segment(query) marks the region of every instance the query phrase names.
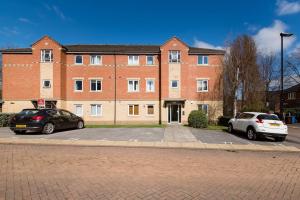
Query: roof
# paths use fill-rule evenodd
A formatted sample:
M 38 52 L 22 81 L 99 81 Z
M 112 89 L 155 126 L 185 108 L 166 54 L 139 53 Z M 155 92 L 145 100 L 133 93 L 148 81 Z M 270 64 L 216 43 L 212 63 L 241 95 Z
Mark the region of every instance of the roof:
M 86 44 L 76 44 L 74 45 L 64 45 L 65 51 L 68 53 L 93 53 L 114 54 L 142 54 L 140 53 L 147 54 L 159 54 L 160 52 L 160 46 L 158 45 L 108 45 Z M 210 49 L 191 47 L 189 47 L 189 54 L 211 54 L 222 55 L 226 52 L 224 50 Z M 30 48 L 16 48 L 14 49 L 4 49 L 0 51 L 3 53 L 32 53 L 32 49 Z

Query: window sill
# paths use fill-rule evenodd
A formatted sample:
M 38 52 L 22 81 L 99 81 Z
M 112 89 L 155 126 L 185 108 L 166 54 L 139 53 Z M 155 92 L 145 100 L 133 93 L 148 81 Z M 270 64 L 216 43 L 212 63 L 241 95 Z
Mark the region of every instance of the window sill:
M 140 91 L 128 91 L 128 93 L 138 93 Z
M 133 64 L 131 65 L 129 64 L 126 66 L 131 67 L 139 67 L 141 65 L 137 64 Z
M 208 91 L 209 90 L 205 91 L 196 91 L 199 93 L 207 93 Z
M 102 64 L 89 64 L 88 66 L 98 67 L 103 66 Z
M 91 91 L 91 90 L 88 92 L 95 93 L 101 93 L 102 91 L 103 90 L 95 91 Z
M 128 117 L 140 117 L 140 115 L 128 115 Z
M 46 62 L 40 61 L 40 63 L 55 63 L 52 61 Z
M 76 90 L 73 92 L 78 93 L 82 93 L 83 91 L 78 90 L 77 92 Z
M 155 93 L 155 91 L 146 91 L 146 93 Z
M 197 66 L 209 66 L 209 64 L 197 64 Z

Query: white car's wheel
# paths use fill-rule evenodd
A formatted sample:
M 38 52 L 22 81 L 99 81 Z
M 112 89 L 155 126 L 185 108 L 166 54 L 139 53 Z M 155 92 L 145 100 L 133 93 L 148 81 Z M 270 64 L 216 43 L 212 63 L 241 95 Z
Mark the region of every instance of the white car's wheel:
M 252 128 L 248 128 L 247 131 L 247 138 L 250 140 L 256 140 L 257 136 L 254 129 Z
M 232 124 L 229 124 L 228 128 L 228 132 L 231 133 L 235 132 L 234 131 Z

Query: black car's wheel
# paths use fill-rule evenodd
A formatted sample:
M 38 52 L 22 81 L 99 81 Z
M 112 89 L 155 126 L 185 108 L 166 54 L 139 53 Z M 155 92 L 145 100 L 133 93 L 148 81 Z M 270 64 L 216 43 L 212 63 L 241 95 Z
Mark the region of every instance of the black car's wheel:
M 281 142 L 285 141 L 286 137 L 276 137 L 274 138 L 276 142 Z
M 250 140 L 256 140 L 257 139 L 257 135 L 254 129 L 252 128 L 248 128 L 247 131 L 247 138 Z
M 19 134 L 23 134 L 27 131 L 20 131 L 16 130 L 13 132 L 17 135 Z
M 79 121 L 77 124 L 77 128 L 80 129 L 84 128 L 84 124 L 83 121 Z
M 55 128 L 54 124 L 50 123 L 46 123 L 43 128 L 43 129 L 42 133 L 47 134 L 52 134 L 54 132 Z
M 228 129 L 229 134 L 230 133 L 234 133 L 234 130 L 232 124 L 229 124 Z

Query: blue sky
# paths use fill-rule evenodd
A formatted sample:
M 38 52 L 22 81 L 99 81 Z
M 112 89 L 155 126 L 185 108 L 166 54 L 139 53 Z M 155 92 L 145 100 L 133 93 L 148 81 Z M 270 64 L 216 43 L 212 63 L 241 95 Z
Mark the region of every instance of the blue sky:
M 236 36 L 244 33 L 253 36 L 257 43 L 259 49 L 267 49 L 271 51 L 278 52 L 280 45 L 279 32 L 286 31 L 294 33 L 295 37 L 285 40 L 285 48 L 291 51 L 300 45 L 300 1 L 290 0 L 250 0 L 246 1 L 236 0 L 195 1 L 187 0 L 183 1 L 157 0 L 146 1 L 138 0 L 119 1 L 115 0 L 105 1 L 49 0 L 45 1 L 39 0 L 9 0 L 1 2 L 0 13 L 0 47 L 12 46 L 21 47 L 26 47 L 44 35 L 49 35 L 63 44 L 93 43 L 100 44 L 161 44 L 173 36 L 177 36 L 191 46 L 208 47 L 216 48 L 224 46 L 225 41 L 232 39 Z

